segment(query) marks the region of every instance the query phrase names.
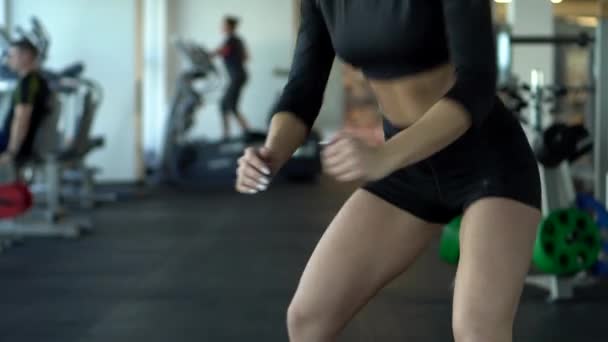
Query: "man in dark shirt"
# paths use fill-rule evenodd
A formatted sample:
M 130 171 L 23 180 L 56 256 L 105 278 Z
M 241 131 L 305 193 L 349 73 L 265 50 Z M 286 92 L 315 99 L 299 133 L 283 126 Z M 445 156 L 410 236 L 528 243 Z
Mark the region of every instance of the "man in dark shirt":
M 223 139 L 228 138 L 230 133 L 230 125 L 229 116 L 234 115 L 242 130 L 247 134 L 250 130 L 249 124 L 238 108 L 242 89 L 246 83 L 248 78 L 244 63 L 248 60 L 248 55 L 247 50 L 241 38 L 236 35 L 236 31 L 238 24 L 238 19 L 229 16 L 224 19 L 223 30 L 227 37 L 223 45 L 212 54 L 222 57 L 229 77 L 229 84 L 221 101 L 221 109 L 223 116 Z
M 39 52 L 33 44 L 25 39 L 12 43 L 9 51 L 8 62 L 9 67 L 19 75 L 19 80 L 12 96 L 10 110 L 5 117 L 4 124 L 0 131 L 0 165 L 27 157 L 31 154 L 36 133 L 45 116 L 50 112 L 51 96 L 48 84 L 42 75 L 39 69 L 38 56 Z

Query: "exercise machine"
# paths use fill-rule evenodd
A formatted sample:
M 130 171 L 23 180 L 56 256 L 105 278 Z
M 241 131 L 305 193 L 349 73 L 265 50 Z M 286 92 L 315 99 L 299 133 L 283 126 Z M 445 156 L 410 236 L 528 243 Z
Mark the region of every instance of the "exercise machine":
M 540 226 L 534 252 L 534 264 L 544 273 L 528 275 L 526 283 L 548 291 L 550 302 L 572 298 L 575 288 L 592 284 L 596 281 L 588 272 L 597 260 L 600 248 L 599 226 L 580 207 L 582 199 L 590 196 L 577 194 L 570 165 L 581 157 L 592 153 L 593 143 L 590 132 L 581 124 L 569 125 L 557 121 L 548 106 L 560 97 L 567 94 L 568 89 L 564 87 L 546 86 L 542 71 L 532 70 L 530 85 L 520 85 L 515 88 L 503 87 L 502 92 L 506 97 L 511 109 L 524 124 L 538 161 L 542 187 L 542 210 L 544 218 Z M 527 108 L 528 115 L 522 115 L 524 108 Z
M 589 108 L 588 118 L 589 126 L 593 128 L 592 134 L 594 143 L 593 163 L 591 172 L 594 186 L 594 196 L 604 203 L 604 205 L 608 204 L 608 137 L 608 117 L 604 114 L 608 112 L 608 97 L 599 95 L 608 93 L 608 2 L 603 0 L 598 3 L 598 24 L 594 34 L 582 33 L 575 35 L 540 36 L 512 36 L 508 28 L 500 28 L 497 32 L 497 54 L 498 58 L 499 82 L 502 86 L 511 82 L 512 49 L 513 45 L 574 45 L 590 49 L 591 62 L 590 79 L 591 100 L 592 104 Z
M 35 237 L 60 237 L 73 238 L 79 236 L 81 232 L 91 227 L 91 223 L 84 219 L 76 219 L 69 217 L 61 206 L 60 189 L 60 171 L 57 154 L 59 144 L 57 130 L 57 123 L 61 114 L 60 107 L 57 102 L 47 115 L 36 133 L 34 145 L 34 154 L 21 164 L 9 166 L 14 170 L 14 175 L 7 181 L 14 182 L 25 178 L 23 174 L 24 170 L 29 167 L 40 167 L 44 176 L 46 191 L 45 204 L 29 211 L 24 215 L 12 219 L 0 221 L 0 236 L 12 238 Z
M 546 238 L 548 222 L 558 221 L 560 215 L 569 220 L 568 215 L 573 212 L 566 209 L 575 207 L 577 202 L 577 195 L 570 169 L 570 163 L 583 155 L 591 152 L 592 142 L 587 133 L 578 135 L 566 143 L 566 129 L 575 130 L 573 127 L 563 128 L 555 135 L 551 130 L 556 126 L 546 114 L 544 109 L 547 89 L 542 72 L 533 69 L 531 77 L 530 91 L 529 126 L 532 132 L 532 143 L 535 148 L 540 170 L 542 189 L 542 209 L 545 219 L 541 225 L 535 251 L 535 258 L 538 266 L 538 255 L 542 253 L 541 260 L 547 259 L 546 254 L 554 253 L 552 238 Z M 584 269 L 571 275 L 555 274 L 542 274 L 528 275 L 526 283 L 548 291 L 548 301 L 553 301 L 569 299 L 573 297 L 575 288 L 594 284 L 594 280 Z M 582 223 L 586 219 L 582 215 L 580 219 L 575 219 L 577 225 L 580 220 L 582 232 L 588 227 L 594 231 L 589 231 L 589 239 L 599 239 L 599 229 L 590 223 Z M 592 262 L 596 261 L 599 251 L 595 247 L 599 242 L 589 241 L 588 247 L 589 253 L 596 255 L 585 255 L 585 265 L 592 266 Z M 552 143 L 559 148 L 551 148 Z M 577 229 L 573 235 L 577 235 Z
M 205 48 L 198 44 L 182 40 L 175 40 L 177 51 L 188 61 L 188 68 L 178 77 L 176 89 L 166 127 L 158 173 L 155 175 L 158 181 L 190 189 L 221 187 L 232 187 L 236 178 L 235 170 L 239 159 L 245 149 L 249 146 L 262 144 L 266 137 L 264 133 L 248 133 L 241 137 L 218 141 L 191 137 L 191 130 L 195 123 L 198 111 L 204 105 L 207 94 L 219 88 L 222 83 L 221 75 L 212 62 L 210 55 Z M 292 179 L 314 179 L 320 172 L 320 149 L 318 145 L 319 138 L 315 133 L 308 140 L 294 155 L 281 173 Z
M 86 165 L 85 159 L 91 152 L 103 147 L 105 143 L 104 138 L 91 136 L 91 129 L 99 107 L 103 99 L 103 90 L 97 82 L 82 78 L 71 80 L 73 88 L 71 92 L 62 94 L 64 98 L 64 104 L 61 117 L 59 121 L 60 143 L 57 152 L 57 160 L 61 168 L 60 188 L 59 193 L 63 202 L 76 204 L 83 209 L 90 209 L 99 203 L 112 202 L 117 200 L 117 194 L 111 193 L 100 193 L 96 191 L 94 176 L 98 170 Z M 44 194 L 46 190 L 44 180 L 39 181 L 41 173 L 39 167 L 31 170 L 31 191 L 38 195 Z M 70 104 L 71 109 L 66 104 Z
M 194 43 L 176 39 L 175 44 L 178 51 L 189 63 L 188 69 L 178 77 L 176 89 L 166 127 L 166 131 L 163 143 L 160 171 L 160 180 L 174 185 L 194 188 L 202 186 L 225 185 L 232 182 L 234 171 L 239 155 L 245 148 L 248 141 L 243 138 L 219 142 L 213 142 L 202 139 L 189 139 L 189 133 L 196 121 L 196 114 L 204 104 L 206 95 L 213 90 L 218 89 L 221 84 L 219 73 L 212 62 L 209 53 L 201 46 Z
M 62 165 L 60 192 L 63 200 L 77 203 L 81 208 L 91 208 L 100 203 L 115 202 L 119 196 L 114 193 L 101 193 L 96 190 L 95 181 L 95 175 L 101 170 L 86 165 L 85 157 L 92 152 L 105 146 L 105 139 L 101 136 L 91 137 L 91 127 L 103 97 L 103 92 L 100 85 L 94 81 L 83 77 L 85 69 L 84 64 L 80 62 L 75 62 L 58 71 L 43 69 L 43 74 L 49 83 L 52 90 L 56 92 L 62 109 L 59 125 L 61 147 L 59 152 Z M 31 30 L 27 31 L 20 27 L 16 28 L 17 38 L 23 38 L 28 40 L 37 47 L 40 53 L 40 64 L 45 62 L 50 46 L 50 37 L 45 27 L 39 19 L 34 16 L 31 20 Z M 0 40 L 3 44 L 5 52 L 10 37 L 6 31 L 0 31 Z M 39 192 L 42 187 L 38 184 L 33 184 L 34 189 Z
M 43 74 L 49 82 L 53 93 L 53 106 L 36 133 L 34 152 L 28 159 L 18 165 L 13 165 L 14 173 L 13 181 L 27 181 L 34 196 L 35 207 L 25 214 L 13 219 L 0 221 L 0 235 L 3 241 L 18 239 L 24 237 L 76 237 L 92 229 L 92 220 L 86 215 L 76 215 L 68 211 L 64 205 L 69 198 L 75 199 L 84 207 L 90 207 L 96 199 L 91 171 L 84 163 L 86 155 L 95 149 L 103 146 L 103 138 L 90 136 L 90 129 L 97 110 L 102 100 L 102 90 L 99 84 L 83 77 L 84 67 L 81 63 L 76 63 L 60 71 L 43 70 Z M 41 62 L 43 62 L 49 46 L 48 34 L 40 22 L 33 19 L 33 29 L 29 32 L 19 28 L 18 33 L 28 39 L 41 50 Z M 0 80 L 1 94 L 8 100 L 16 83 L 16 77 L 7 72 L 1 72 L 5 78 Z M 80 191 L 74 191 L 73 187 L 66 187 L 67 169 L 87 176 L 78 185 Z M 11 37 L 5 32 L 0 32 L 0 42 L 5 53 Z M 7 70 L 6 65 L 0 69 Z

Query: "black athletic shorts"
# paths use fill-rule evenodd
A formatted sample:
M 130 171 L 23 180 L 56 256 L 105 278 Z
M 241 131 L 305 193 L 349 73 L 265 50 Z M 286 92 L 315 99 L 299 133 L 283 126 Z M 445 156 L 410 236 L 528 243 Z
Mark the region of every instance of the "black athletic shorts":
M 229 84 L 221 101 L 221 110 L 224 115 L 236 114 L 239 113 L 238 108 L 240 100 L 242 89 L 246 83 L 248 78 L 246 71 L 242 70 L 229 72 L 230 78 Z
M 541 208 L 541 188 L 539 171 L 533 152 L 522 128 L 515 116 L 507 110 L 502 102 L 497 98 L 492 112 L 480 129 L 472 128 L 455 142 L 429 158 L 411 166 L 397 171 L 385 178 L 365 185 L 364 189 L 394 205 L 428 222 L 444 224 L 462 213 L 473 202 L 486 197 L 498 197 L 511 199 L 536 208 Z M 385 120 L 384 124 L 385 138 L 389 139 L 402 130 Z

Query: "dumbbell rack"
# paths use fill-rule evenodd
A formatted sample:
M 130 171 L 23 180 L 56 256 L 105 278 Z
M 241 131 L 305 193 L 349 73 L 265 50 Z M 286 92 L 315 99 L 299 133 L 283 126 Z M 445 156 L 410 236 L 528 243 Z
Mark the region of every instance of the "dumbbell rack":
M 557 169 L 549 169 L 539 166 L 541 176 L 542 190 L 542 200 L 543 214 L 549 214 L 553 209 L 570 207 L 575 201 L 575 192 L 568 163 L 564 162 Z M 561 276 L 550 274 L 529 275 L 526 279 L 526 284 L 540 288 L 549 292 L 548 301 L 551 302 L 572 299 L 575 288 L 593 285 L 595 283 L 595 279 L 589 276 L 586 271 L 572 276 Z
M 573 182 L 569 162 L 565 161 L 555 168 L 547 168 L 539 164 L 539 170 L 541 178 L 542 192 L 542 211 L 545 216 L 557 209 L 572 207 L 576 199 L 576 191 Z M 550 274 L 529 275 L 526 279 L 526 284 L 540 288 L 549 292 L 548 302 L 572 299 L 576 288 L 580 287 L 589 286 L 595 283 L 595 279 L 584 272 L 571 276 L 561 276 Z M 530 91 L 531 97 L 530 116 L 531 134 L 533 139 L 537 138 L 541 133 L 546 125 L 543 106 L 543 91 L 545 84 L 542 72 L 533 69 L 531 76 Z

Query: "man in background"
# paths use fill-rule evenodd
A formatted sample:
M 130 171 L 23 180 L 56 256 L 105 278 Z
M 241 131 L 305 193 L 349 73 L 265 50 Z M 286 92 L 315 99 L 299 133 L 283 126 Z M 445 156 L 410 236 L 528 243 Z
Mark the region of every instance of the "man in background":
M 11 97 L 11 104 L 0 132 L 0 164 L 6 164 L 28 157 L 32 152 L 35 136 L 45 116 L 49 114 L 51 103 L 51 93 L 47 82 L 40 72 L 38 59 L 39 51 L 32 43 L 24 39 L 12 43 L 8 55 L 8 66 L 19 75 L 19 81 Z

